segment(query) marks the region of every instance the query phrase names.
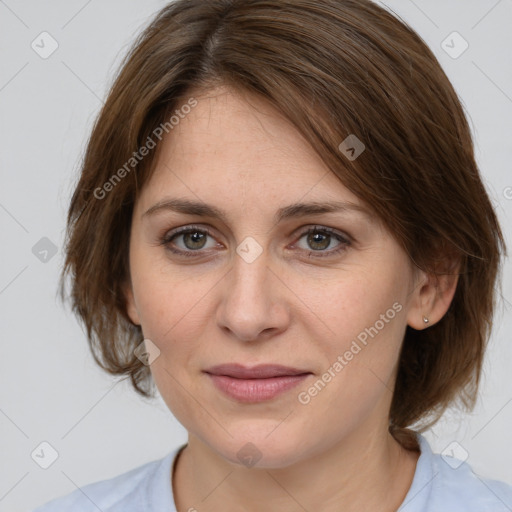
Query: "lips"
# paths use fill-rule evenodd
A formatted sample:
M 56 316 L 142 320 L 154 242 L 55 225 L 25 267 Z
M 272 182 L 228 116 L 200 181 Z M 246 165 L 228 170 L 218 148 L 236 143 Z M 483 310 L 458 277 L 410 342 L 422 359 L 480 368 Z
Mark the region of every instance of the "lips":
M 313 373 L 306 370 L 278 365 L 260 365 L 249 368 L 239 364 L 224 364 L 210 368 L 205 371 L 216 388 L 230 398 L 239 402 L 254 403 L 270 400 L 294 388 Z
M 240 379 L 263 379 L 276 377 L 293 376 L 312 373 L 310 371 L 286 366 L 271 364 L 267 364 L 259 365 L 249 368 L 239 364 L 221 364 L 205 370 L 205 372 L 214 375 L 225 376 Z

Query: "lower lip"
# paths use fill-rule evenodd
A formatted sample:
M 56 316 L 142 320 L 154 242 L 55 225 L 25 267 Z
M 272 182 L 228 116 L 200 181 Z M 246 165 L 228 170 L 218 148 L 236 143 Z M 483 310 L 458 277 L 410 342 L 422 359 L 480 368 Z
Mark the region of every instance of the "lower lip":
M 216 375 L 208 374 L 217 388 L 230 397 L 243 402 L 259 402 L 269 400 L 295 387 L 311 374 L 305 374 L 267 378 L 263 379 L 241 379 L 220 375 Z

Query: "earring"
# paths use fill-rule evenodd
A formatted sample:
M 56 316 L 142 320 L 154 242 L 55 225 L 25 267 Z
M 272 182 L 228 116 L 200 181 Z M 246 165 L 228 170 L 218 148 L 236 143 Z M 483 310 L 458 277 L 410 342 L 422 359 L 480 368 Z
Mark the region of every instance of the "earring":
M 429 323 L 429 319 L 425 316 L 423 316 L 423 320 L 424 324 L 428 324 Z

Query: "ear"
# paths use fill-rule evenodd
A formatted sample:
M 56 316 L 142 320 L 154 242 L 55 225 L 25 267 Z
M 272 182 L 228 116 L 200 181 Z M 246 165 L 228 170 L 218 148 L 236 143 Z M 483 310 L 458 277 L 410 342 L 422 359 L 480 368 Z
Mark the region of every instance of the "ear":
M 135 303 L 133 291 L 132 287 L 131 282 L 126 282 L 122 287 L 125 299 L 126 307 L 126 312 L 133 324 L 137 325 L 141 325 L 141 324 L 137 308 Z
M 458 281 L 459 263 L 457 262 L 449 266 L 446 272 L 438 274 L 430 273 L 417 269 L 416 278 L 416 285 L 413 291 L 407 318 L 408 325 L 414 329 L 421 330 L 429 327 L 440 321 L 447 312 L 452 301 L 455 293 Z

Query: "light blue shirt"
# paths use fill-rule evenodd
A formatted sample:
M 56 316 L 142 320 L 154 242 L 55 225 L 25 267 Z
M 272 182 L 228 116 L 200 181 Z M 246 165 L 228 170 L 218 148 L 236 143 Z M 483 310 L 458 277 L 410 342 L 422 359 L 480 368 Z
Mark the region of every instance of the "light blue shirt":
M 398 512 L 512 512 L 512 486 L 498 481 L 481 478 L 475 475 L 467 463 L 433 453 L 426 439 L 422 435 L 417 435 L 421 450 L 412 484 Z M 33 511 L 38 512 L 176 512 L 171 483 L 171 469 L 181 446 L 159 460 L 153 461 L 110 479 L 88 484 L 67 495 L 49 502 Z

